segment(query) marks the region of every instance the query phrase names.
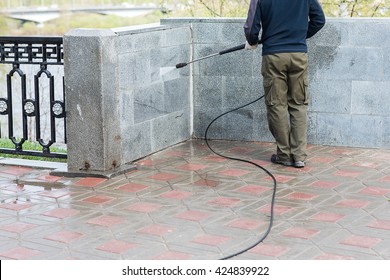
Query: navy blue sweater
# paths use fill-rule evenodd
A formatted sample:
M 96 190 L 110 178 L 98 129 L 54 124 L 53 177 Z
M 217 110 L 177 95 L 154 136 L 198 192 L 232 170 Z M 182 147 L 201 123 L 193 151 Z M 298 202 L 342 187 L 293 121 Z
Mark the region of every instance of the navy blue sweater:
M 307 52 L 306 39 L 311 37 L 317 33 L 325 24 L 325 17 L 321 6 L 317 0 L 251 0 L 247 18 L 244 26 L 244 30 L 246 39 L 250 45 L 254 45 L 258 42 L 260 31 L 262 31 L 261 38 L 263 42 L 263 55 L 287 52 Z

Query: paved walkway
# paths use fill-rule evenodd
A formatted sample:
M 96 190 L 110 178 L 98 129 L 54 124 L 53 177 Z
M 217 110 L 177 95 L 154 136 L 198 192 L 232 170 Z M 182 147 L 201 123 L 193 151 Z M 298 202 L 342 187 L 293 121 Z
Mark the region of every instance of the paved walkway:
M 272 181 L 267 174 L 251 165 L 224 159 L 212 154 L 201 140 L 192 140 L 175 146 L 136 162 L 138 170 L 108 180 L 99 178 L 70 178 L 49 176 L 51 170 L 0 165 L 0 259 L 139 259 L 219 259 L 242 250 L 258 241 L 267 229 L 270 218 L 270 204 L 273 191 Z M 269 143 L 259 143 L 212 141 L 213 148 L 228 155 L 251 159 L 269 169 L 275 176 L 278 182 L 274 212 L 275 216 L 273 228 L 263 243 L 240 255 L 234 259 L 280 259 L 284 260 L 343 259 L 390 259 L 390 150 L 310 146 L 310 156 L 304 169 L 274 165 L 268 161 L 276 146 Z

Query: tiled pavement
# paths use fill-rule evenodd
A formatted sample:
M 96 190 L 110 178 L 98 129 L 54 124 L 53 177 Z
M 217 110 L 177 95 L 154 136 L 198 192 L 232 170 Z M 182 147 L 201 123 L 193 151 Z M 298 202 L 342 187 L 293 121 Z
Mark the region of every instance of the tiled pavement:
M 270 218 L 270 204 L 273 191 L 272 181 L 268 175 L 252 165 L 224 159 L 212 154 L 202 140 L 192 140 L 177 145 L 136 162 L 137 170 L 108 180 L 99 178 L 71 178 L 50 176 L 50 169 L 36 169 L 4 165 L 0 167 L 0 259 L 115 259 L 182 259 L 219 259 L 248 247 L 257 241 L 267 229 Z M 240 255 L 234 259 L 280 259 L 284 260 L 345 259 L 390 259 L 390 150 L 349 148 L 321 146 L 310 146 L 307 166 L 303 169 L 274 165 L 268 161 L 275 148 L 273 143 L 212 141 L 213 148 L 228 155 L 251 159 L 265 167 L 274 174 L 278 182 L 274 212 L 275 216 L 273 228 L 263 243 Z

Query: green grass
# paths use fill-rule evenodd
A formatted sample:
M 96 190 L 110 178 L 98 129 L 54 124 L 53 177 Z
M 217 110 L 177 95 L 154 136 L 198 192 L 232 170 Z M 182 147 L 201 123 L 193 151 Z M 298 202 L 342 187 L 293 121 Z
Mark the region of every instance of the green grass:
M 57 162 L 67 162 L 67 159 L 53 158 L 36 156 L 22 155 L 8 154 L 4 153 L 0 153 L 0 157 L 13 158 L 25 159 L 32 160 L 48 161 Z M 42 151 L 42 147 L 37 143 L 36 142 L 26 141 L 23 145 L 23 150 L 26 151 L 37 151 L 41 152 Z M 0 148 L 16 149 L 15 148 L 15 146 L 10 139 L 0 139 Z M 53 153 L 67 153 L 66 149 L 64 149 L 56 147 L 50 147 L 50 152 Z

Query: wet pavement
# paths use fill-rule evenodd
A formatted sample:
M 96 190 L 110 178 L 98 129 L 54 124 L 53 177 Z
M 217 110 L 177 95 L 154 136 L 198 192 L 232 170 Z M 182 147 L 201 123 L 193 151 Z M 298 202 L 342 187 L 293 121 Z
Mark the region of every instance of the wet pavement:
M 212 154 L 202 140 L 190 140 L 135 162 L 138 169 L 111 179 L 95 178 L 71 178 L 51 176 L 49 168 L 35 168 L 19 166 L 0 165 L 0 259 L 107 260 L 143 260 L 166 259 L 193 260 L 220 259 L 250 247 L 262 237 L 269 226 L 273 183 L 269 175 L 252 165 L 222 158 Z M 272 164 L 269 160 L 276 147 L 273 143 L 251 142 L 211 141 L 212 148 L 227 155 L 252 160 L 268 169 L 277 179 L 273 227 L 264 242 L 233 258 L 248 260 L 264 259 L 299 260 L 333 259 L 390 260 L 390 150 L 318 146 L 309 146 L 309 156 L 306 168 L 300 169 Z

